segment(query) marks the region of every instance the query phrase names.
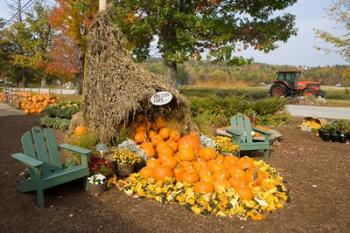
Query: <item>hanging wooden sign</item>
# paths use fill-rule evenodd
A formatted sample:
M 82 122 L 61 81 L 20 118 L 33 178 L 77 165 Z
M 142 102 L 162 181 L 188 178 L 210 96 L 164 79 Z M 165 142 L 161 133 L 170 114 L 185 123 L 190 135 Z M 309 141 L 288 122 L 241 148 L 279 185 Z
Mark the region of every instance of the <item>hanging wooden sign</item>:
M 165 105 L 171 102 L 173 95 L 169 92 L 165 91 L 161 91 L 156 93 L 151 97 L 151 99 L 150 100 L 153 105 L 160 106 Z

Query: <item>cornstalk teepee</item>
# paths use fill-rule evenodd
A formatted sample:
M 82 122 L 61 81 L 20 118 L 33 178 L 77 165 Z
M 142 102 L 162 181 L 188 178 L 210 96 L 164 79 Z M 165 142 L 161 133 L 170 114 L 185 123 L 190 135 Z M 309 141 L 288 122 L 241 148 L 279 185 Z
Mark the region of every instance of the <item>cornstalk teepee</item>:
M 85 123 L 89 129 L 96 133 L 101 142 L 108 143 L 115 137 L 120 127 L 127 124 L 134 119 L 135 114 L 139 112 L 156 113 L 168 114 L 180 121 L 184 130 L 196 128 L 190 117 L 190 112 L 185 98 L 173 87 L 165 82 L 163 76 L 159 76 L 152 73 L 133 61 L 128 51 L 123 46 L 124 37 L 118 27 L 112 23 L 112 13 L 111 9 L 99 12 L 90 30 L 88 37 L 88 44 L 86 56 L 83 92 L 83 116 Z M 150 97 L 158 91 L 169 91 L 173 96 L 172 101 L 168 104 L 161 107 L 154 106 L 150 102 Z

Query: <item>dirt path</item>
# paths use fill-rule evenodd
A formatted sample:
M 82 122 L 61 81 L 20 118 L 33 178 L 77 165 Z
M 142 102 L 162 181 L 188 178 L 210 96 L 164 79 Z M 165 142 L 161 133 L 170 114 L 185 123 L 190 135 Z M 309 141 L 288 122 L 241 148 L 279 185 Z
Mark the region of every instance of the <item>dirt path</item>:
M 296 105 L 287 105 L 286 108 L 291 114 L 292 116 L 307 117 L 316 117 L 334 119 L 346 119 L 350 120 L 350 106 L 349 108 L 341 107 L 334 107 L 316 106 Z
M 25 168 L 10 158 L 10 154 L 21 151 L 20 137 L 27 130 L 37 124 L 37 117 L 19 116 L 0 117 L 0 201 L 0 232 L 62 232 L 66 233 L 75 232 L 199 232 L 315 232 L 347 232 L 350 228 L 350 207 L 349 203 L 350 191 L 350 145 L 335 143 L 327 143 L 312 135 L 298 130 L 296 126 L 298 122 L 294 121 L 290 125 L 279 129 L 284 136 L 280 145 L 274 147 L 269 163 L 280 169 L 282 174 L 288 182 L 292 201 L 284 208 L 270 215 L 263 222 L 243 221 L 236 219 L 197 215 L 176 204 L 161 204 L 145 199 L 134 199 L 121 192 L 114 190 L 107 191 L 101 197 L 93 197 L 83 192 L 81 182 L 74 182 L 48 190 L 46 194 L 46 209 L 39 209 L 36 204 L 36 197 L 35 193 L 25 194 L 19 193 L 15 189 L 18 184 L 24 177 L 19 175 Z

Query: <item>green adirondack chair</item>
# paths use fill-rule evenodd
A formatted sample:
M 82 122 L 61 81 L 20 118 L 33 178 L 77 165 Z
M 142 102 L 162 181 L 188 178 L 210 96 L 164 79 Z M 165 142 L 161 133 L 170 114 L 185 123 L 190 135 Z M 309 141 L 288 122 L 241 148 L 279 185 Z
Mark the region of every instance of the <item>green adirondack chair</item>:
M 233 116 L 230 121 L 231 123 L 231 127 L 225 130 L 232 135 L 232 139 L 234 144 L 238 144 L 240 147 L 240 151 L 244 151 L 261 150 L 264 152 L 264 160 L 268 160 L 269 156 L 270 145 L 270 141 L 269 137 L 271 133 L 261 129 L 251 127 L 250 119 L 246 116 L 240 113 L 236 114 L 238 115 Z M 260 133 L 264 136 L 264 141 L 257 141 L 253 139 L 252 134 L 253 130 Z
M 29 177 L 24 182 L 18 186 L 18 190 L 22 192 L 37 191 L 38 206 L 42 208 L 45 206 L 44 195 L 44 190 L 76 179 L 82 178 L 84 190 L 87 191 L 88 187 L 87 179 L 89 172 L 87 156 L 90 154 L 90 150 L 66 144 L 57 145 L 55 137 L 51 129 L 42 129 L 39 127 L 35 127 L 30 131 L 26 132 L 22 137 L 23 153 L 12 154 L 12 157 L 23 164 L 28 168 Z M 64 169 L 59 159 L 59 155 L 58 153 L 61 148 L 81 155 L 81 164 L 73 167 L 66 168 Z

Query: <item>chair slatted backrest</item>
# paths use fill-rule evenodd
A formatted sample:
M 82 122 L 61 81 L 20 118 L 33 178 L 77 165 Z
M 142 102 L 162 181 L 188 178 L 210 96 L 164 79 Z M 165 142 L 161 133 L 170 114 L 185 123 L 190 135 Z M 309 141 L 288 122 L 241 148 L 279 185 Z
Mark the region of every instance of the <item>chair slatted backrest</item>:
M 241 135 L 239 139 L 239 142 L 237 140 L 236 143 L 253 143 L 252 142 L 252 130 L 250 120 L 248 117 L 240 113 L 237 114 L 231 118 L 231 128 L 240 133 Z
M 49 129 L 45 129 L 43 130 L 39 127 L 35 127 L 30 131 L 26 132 L 22 137 L 22 142 L 24 153 L 25 154 L 32 157 L 44 162 L 42 169 L 42 175 L 45 177 L 49 175 L 54 171 L 62 169 L 61 163 L 59 159 L 57 144 L 53 132 Z M 30 175 L 34 171 L 29 170 Z

